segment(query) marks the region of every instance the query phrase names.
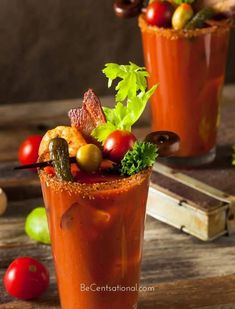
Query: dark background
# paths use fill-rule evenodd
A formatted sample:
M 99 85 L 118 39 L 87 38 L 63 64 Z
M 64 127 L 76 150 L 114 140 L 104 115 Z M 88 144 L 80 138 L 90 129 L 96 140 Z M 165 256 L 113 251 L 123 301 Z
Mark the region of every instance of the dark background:
M 130 60 L 140 65 L 143 64 L 142 50 L 139 31 L 136 19 L 128 20 L 121 20 L 115 17 L 112 8 L 113 0 L 83 0 L 47 0 L 43 1 L 33 0 L 0 0 L 0 83 L 0 103 L 37 101 L 81 97 L 84 91 L 89 87 L 93 87 L 99 95 L 108 94 L 106 80 L 100 72 L 106 62 L 113 62 L 126 63 Z M 233 32 L 230 46 L 226 78 L 226 83 L 235 82 L 235 33 Z

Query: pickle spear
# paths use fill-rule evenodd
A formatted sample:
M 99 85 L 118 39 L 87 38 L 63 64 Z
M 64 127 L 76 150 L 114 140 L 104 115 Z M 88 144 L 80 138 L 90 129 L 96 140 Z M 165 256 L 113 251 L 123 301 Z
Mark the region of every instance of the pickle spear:
M 216 14 L 215 10 L 209 7 L 206 7 L 202 9 L 185 25 L 184 29 L 189 30 L 198 29 L 196 28 L 201 28 L 205 27 L 205 21 L 211 18 Z
M 50 160 L 51 160 L 57 176 L 58 177 L 62 180 L 69 181 L 73 181 L 73 177 L 71 173 L 70 166 L 70 161 L 69 157 L 68 144 L 66 140 L 62 138 L 57 137 L 50 140 L 49 146 Z

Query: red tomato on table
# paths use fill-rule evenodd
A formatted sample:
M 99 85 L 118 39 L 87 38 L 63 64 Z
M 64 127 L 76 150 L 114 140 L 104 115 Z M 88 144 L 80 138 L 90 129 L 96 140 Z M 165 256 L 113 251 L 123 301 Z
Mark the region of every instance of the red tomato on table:
M 19 148 L 18 154 L 19 162 L 22 164 L 32 164 L 37 162 L 38 156 L 38 151 L 40 143 L 42 139 L 42 136 L 38 135 L 33 135 L 31 136 L 30 136 L 22 142 Z
M 36 260 L 30 257 L 21 257 L 14 260 L 9 266 L 4 276 L 4 284 L 7 291 L 11 296 L 24 300 L 32 299 L 38 297 L 48 288 L 49 282 L 49 275 L 48 271 L 45 266 Z

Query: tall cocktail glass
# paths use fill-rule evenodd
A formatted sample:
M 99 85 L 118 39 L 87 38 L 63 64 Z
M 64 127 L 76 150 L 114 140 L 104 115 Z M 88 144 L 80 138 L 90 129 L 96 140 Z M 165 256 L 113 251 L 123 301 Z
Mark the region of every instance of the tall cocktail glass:
M 44 200 L 48 218 L 54 260 L 62 309 L 105 309 L 136 308 L 137 303 L 145 216 L 150 174 L 152 170 L 148 169 L 133 176 L 122 178 L 118 176 L 113 178 L 107 177 L 95 178 L 91 175 L 84 183 L 62 181 L 55 177 L 51 177 L 43 170 L 39 172 Z
M 150 88 L 154 84 L 159 83 L 158 91 L 155 92 L 151 98 L 152 126 L 152 130 L 167 130 L 175 132 L 180 136 L 181 142 L 181 146 L 179 151 L 176 156 L 166 160 L 174 164 L 183 165 L 198 165 L 212 161 L 215 156 L 216 134 L 219 122 L 219 109 L 222 89 L 224 81 L 224 76 L 231 23 L 227 22 L 222 25 L 187 31 L 178 31 L 171 29 L 158 28 L 147 25 L 143 15 L 139 15 L 139 26 L 141 30 L 145 64 L 150 75 L 148 80 Z

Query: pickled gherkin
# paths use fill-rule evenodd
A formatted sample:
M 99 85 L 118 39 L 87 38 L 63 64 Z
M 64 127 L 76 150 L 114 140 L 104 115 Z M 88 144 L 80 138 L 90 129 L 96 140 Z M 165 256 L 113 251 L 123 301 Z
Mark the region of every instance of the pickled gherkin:
M 204 8 L 197 13 L 195 15 L 185 26 L 184 29 L 187 30 L 193 30 L 198 28 L 202 28 L 205 27 L 205 21 L 211 18 L 216 14 L 215 10 L 209 7 L 205 7 L 207 8 Z
M 69 181 L 73 181 L 73 177 L 70 168 L 70 161 L 68 148 L 68 144 L 66 140 L 62 138 L 57 137 L 50 140 L 49 147 L 50 158 L 52 161 L 53 166 L 55 170 L 57 177 L 61 179 L 62 180 Z

